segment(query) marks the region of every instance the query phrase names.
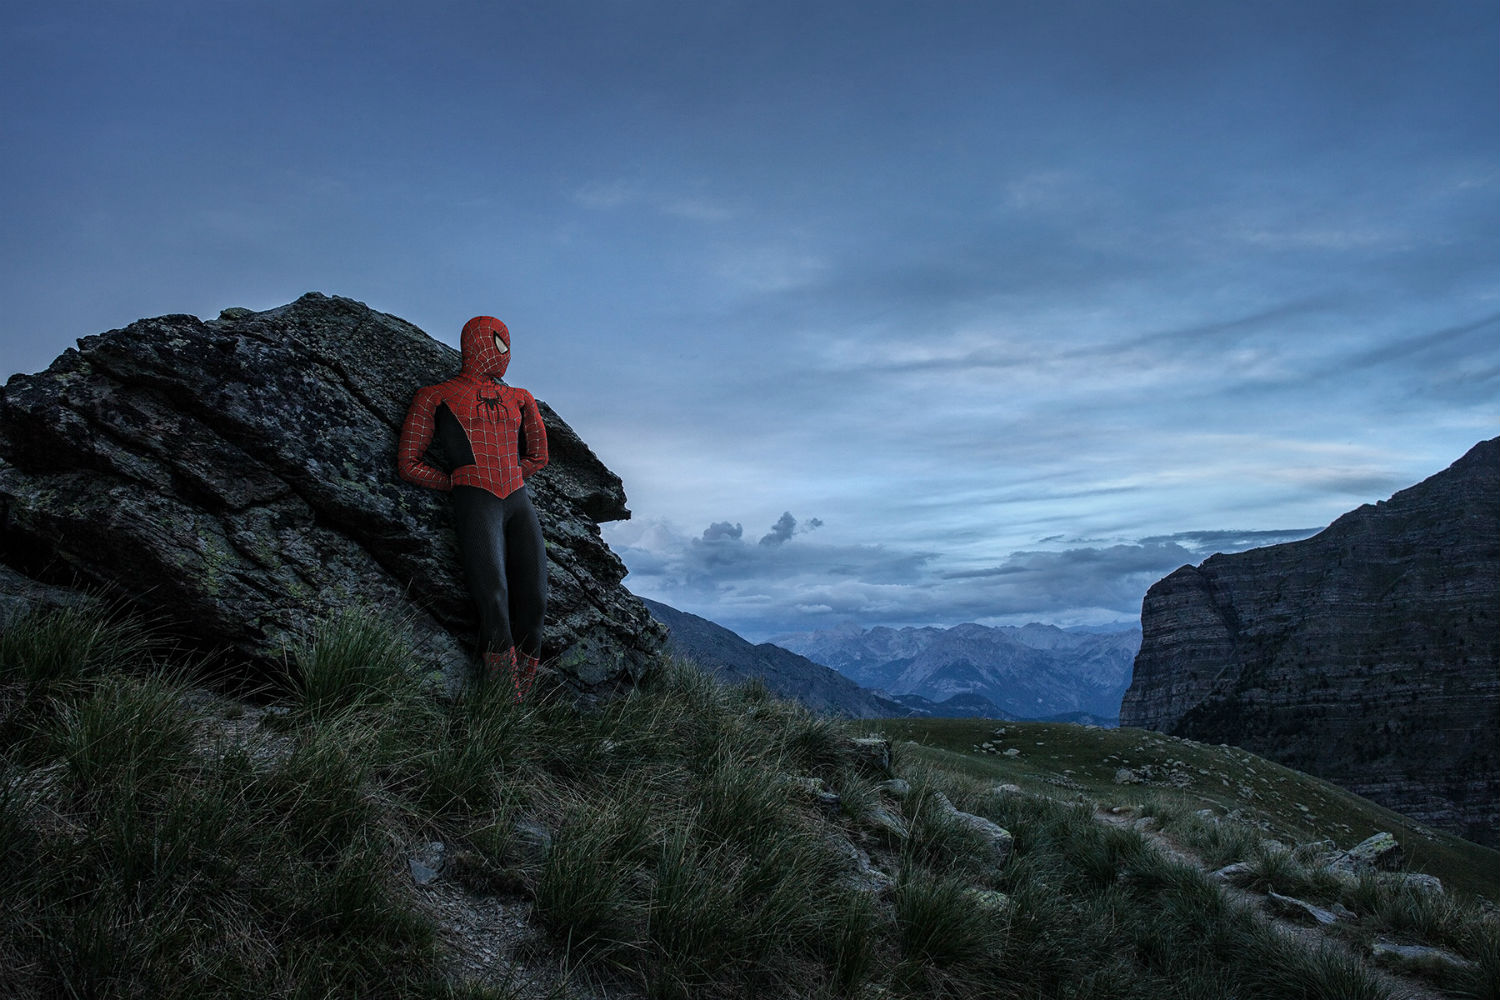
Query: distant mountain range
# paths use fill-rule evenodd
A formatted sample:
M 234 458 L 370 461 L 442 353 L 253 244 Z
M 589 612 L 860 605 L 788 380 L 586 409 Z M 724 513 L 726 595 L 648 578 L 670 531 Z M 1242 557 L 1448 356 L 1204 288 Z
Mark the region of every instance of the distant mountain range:
M 758 677 L 778 696 L 794 699 L 815 711 L 858 718 L 895 718 L 924 715 L 941 718 L 993 718 L 1114 726 L 1140 640 L 1140 629 L 1132 626 L 1071 628 L 1034 624 L 1019 628 L 969 624 L 948 628 L 860 628 L 853 625 L 786 636 L 756 645 L 720 625 L 654 600 L 640 599 L 652 616 L 668 628 L 667 648 L 732 683 Z
M 880 693 L 866 690 L 837 672 L 772 643 L 753 644 L 728 629 L 706 619 L 642 597 L 653 618 L 669 629 L 668 648 L 675 654 L 693 660 L 727 682 L 738 683 L 758 676 L 774 694 L 802 702 L 814 711 L 860 718 L 904 717 L 924 713 Z
M 990 717 L 1022 719 L 1061 718 L 1111 725 L 1118 719 L 1120 700 L 1130 681 L 1132 662 L 1140 646 L 1141 630 L 1130 625 L 1110 632 L 1091 628 L 1065 629 L 1043 624 L 991 627 L 968 623 L 949 628 L 862 628 L 852 624 L 829 630 L 776 636 L 772 642 L 836 671 L 862 686 L 887 691 L 908 707 L 925 709 L 922 714 L 968 715 L 980 712 L 941 710 L 945 702 L 955 709 L 975 707 L 979 698 L 994 706 Z

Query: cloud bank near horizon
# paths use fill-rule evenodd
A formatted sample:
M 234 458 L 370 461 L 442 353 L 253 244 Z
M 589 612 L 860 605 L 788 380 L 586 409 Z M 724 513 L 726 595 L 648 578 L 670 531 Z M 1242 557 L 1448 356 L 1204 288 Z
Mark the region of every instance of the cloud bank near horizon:
M 710 619 L 758 643 L 778 634 L 827 628 L 852 620 L 862 626 L 950 626 L 970 621 L 991 625 L 1019 625 L 1034 621 L 1062 625 L 1105 624 L 1138 617 L 1141 598 L 1151 583 L 1184 564 L 1197 564 L 1212 554 L 1307 538 L 1318 530 L 1194 531 L 1101 546 L 1060 538 L 1043 540 L 1048 547 L 1016 551 L 991 565 L 955 570 L 939 553 L 871 543 L 839 544 L 813 539 L 787 511 L 758 542 L 747 541 L 742 524 L 716 521 L 694 536 L 661 521 L 605 525 L 605 538 L 631 569 L 625 584 L 632 592 Z

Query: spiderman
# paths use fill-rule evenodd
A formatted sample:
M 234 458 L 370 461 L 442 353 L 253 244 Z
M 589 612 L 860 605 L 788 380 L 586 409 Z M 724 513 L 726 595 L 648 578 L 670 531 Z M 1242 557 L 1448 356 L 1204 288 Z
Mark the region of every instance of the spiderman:
M 452 510 L 465 578 L 478 611 L 484 672 L 490 679 L 509 681 L 519 704 L 531 689 L 539 660 L 547 597 L 546 552 L 541 528 L 523 481 L 548 464 L 547 437 L 533 394 L 500 381 L 510 360 L 510 334 L 503 321 L 480 315 L 465 323 L 461 336 L 462 369 L 458 375 L 442 383 L 421 388 L 415 394 L 399 435 L 397 466 L 399 475 L 413 484 L 451 492 Z M 451 471 L 445 471 L 426 461 L 425 454 L 435 440 Z

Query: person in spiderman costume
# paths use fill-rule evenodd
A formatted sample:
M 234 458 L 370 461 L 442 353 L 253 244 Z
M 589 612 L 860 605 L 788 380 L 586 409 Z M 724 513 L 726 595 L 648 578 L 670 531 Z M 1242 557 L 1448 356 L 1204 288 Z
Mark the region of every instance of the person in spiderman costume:
M 399 476 L 417 485 L 450 492 L 455 529 L 466 581 L 478 610 L 483 668 L 487 678 L 510 683 L 519 704 L 532 687 L 540 655 L 547 596 L 546 551 L 540 524 L 523 481 L 548 463 L 547 435 L 534 397 L 526 390 L 508 386 L 502 380 L 510 359 L 510 334 L 505 324 L 492 316 L 476 316 L 461 328 L 461 373 L 444 382 L 419 389 L 414 396 L 399 436 L 397 464 Z M 437 467 L 424 457 L 435 440 L 450 472 Z

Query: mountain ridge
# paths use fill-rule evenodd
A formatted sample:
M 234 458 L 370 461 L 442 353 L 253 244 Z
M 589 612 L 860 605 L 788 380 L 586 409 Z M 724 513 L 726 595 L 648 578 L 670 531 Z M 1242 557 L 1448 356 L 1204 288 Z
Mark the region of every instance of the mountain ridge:
M 860 718 L 900 717 L 912 714 L 912 710 L 879 692 L 867 690 L 832 669 L 771 643 L 752 644 L 731 630 L 712 621 L 653 600 L 639 598 L 654 618 L 668 629 L 668 650 L 694 661 L 728 683 L 740 683 L 758 677 L 777 695 L 799 701 L 813 710 Z
M 773 642 L 834 669 L 862 685 L 902 696 L 914 694 L 937 704 L 959 695 L 982 695 L 1011 718 L 1040 718 L 1078 712 L 1114 720 L 1138 641 L 1134 630 L 1107 633 L 1071 632 L 1054 625 L 988 626 L 967 622 L 946 629 L 933 627 L 895 629 L 881 625 L 866 630 L 849 623 L 829 630 L 774 636 Z

